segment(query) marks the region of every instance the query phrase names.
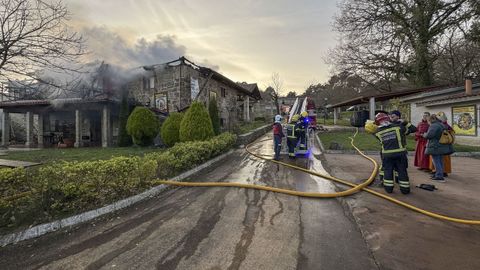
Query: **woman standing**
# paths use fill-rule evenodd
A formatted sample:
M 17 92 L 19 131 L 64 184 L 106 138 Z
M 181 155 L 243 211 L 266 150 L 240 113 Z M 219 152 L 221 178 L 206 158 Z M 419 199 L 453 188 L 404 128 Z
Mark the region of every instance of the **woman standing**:
M 448 174 L 452 173 L 451 159 L 450 155 L 444 155 L 442 159 L 443 161 L 443 176 L 447 178 Z M 447 130 L 453 130 L 453 128 L 448 124 L 447 120 L 448 120 L 444 112 L 438 112 L 437 115 L 438 120 L 442 122 L 442 123 L 446 129 Z M 435 167 L 433 163 L 432 159 L 430 156 L 429 163 L 429 169 L 432 171 L 432 175 L 436 174 L 435 173 Z
M 424 134 L 428 131 L 429 127 L 428 118 L 430 117 L 430 113 L 426 111 L 423 115 L 422 121 L 417 125 L 417 130 L 415 134 L 416 146 L 416 151 L 415 155 L 414 166 L 418 167 L 421 170 L 429 170 L 429 156 L 425 155 L 425 151 L 427 144 L 428 140 L 423 137 Z
M 423 135 L 428 141 L 426 149 L 425 154 L 432 156 L 432 160 L 436 170 L 435 176 L 431 179 L 440 182 L 445 182 L 444 176 L 443 165 L 443 161 L 442 159 L 444 155 L 449 155 L 453 153 L 453 149 L 452 145 L 448 144 L 441 144 L 439 142 L 443 132 L 446 128 L 443 124 L 437 117 L 434 113 L 429 117 L 430 126 L 426 134 Z

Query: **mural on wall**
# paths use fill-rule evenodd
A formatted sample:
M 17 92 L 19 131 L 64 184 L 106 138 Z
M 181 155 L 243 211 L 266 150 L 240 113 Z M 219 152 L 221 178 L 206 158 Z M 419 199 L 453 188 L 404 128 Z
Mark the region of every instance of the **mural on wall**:
M 163 112 L 168 112 L 167 94 L 165 93 L 166 94 L 161 94 L 156 96 L 155 105 L 156 108 Z
M 453 124 L 453 128 L 457 135 L 476 136 L 477 132 L 476 123 L 477 123 L 476 114 L 476 106 L 472 105 L 473 106 L 452 107 Z

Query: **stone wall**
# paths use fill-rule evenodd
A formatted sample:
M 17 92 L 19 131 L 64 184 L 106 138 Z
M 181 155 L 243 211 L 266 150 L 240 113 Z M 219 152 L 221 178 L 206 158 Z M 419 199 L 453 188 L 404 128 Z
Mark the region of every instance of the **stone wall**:
M 266 124 L 268 125 L 263 126 L 245 134 L 239 135 L 237 139 L 236 145 L 239 146 L 248 144 L 254 141 L 273 129 L 271 124 Z
M 158 107 L 157 101 L 160 97 L 167 96 L 168 112 L 173 112 L 182 110 L 189 106 L 192 102 L 191 91 L 191 80 L 197 80 L 201 92 L 196 100 L 204 103 L 207 108 L 210 101 L 210 96 L 215 96 L 219 110 L 219 116 L 221 120 L 223 130 L 233 130 L 239 122 L 244 120 L 243 111 L 243 102 L 241 99 L 247 95 L 213 77 L 209 79 L 208 74 L 203 74 L 197 69 L 187 64 L 181 64 L 176 66 L 169 66 L 157 68 L 153 71 L 146 71 L 140 76 L 136 78 L 128 85 L 129 93 L 129 97 L 134 99 L 137 102 L 144 105 L 148 103 L 150 107 Z M 254 103 L 252 99 L 250 108 L 252 121 L 254 116 L 253 111 Z M 154 81 L 153 88 L 151 84 L 152 77 Z

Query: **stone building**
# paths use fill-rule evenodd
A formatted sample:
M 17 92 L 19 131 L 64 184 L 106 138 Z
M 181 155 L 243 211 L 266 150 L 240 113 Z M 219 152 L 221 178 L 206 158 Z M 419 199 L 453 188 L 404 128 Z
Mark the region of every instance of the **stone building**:
M 231 130 L 241 122 L 248 122 L 254 119 L 254 105 L 261 97 L 255 84 L 248 84 L 236 83 L 223 75 L 209 68 L 197 65 L 182 56 L 177 60 L 162 64 L 141 67 L 137 77 L 130 82 L 127 87 L 129 92 L 129 96 L 134 100 L 159 112 L 167 113 L 185 111 L 190 105 L 192 101 L 196 100 L 202 102 L 207 106 L 213 100 L 217 101 L 219 110 L 222 130 Z
M 161 118 L 165 118 L 170 112 L 185 111 L 195 99 L 207 105 L 215 99 L 218 105 L 222 130 L 233 130 L 241 122 L 248 122 L 254 119 L 255 115 L 254 105 L 261 99 L 257 84 L 236 83 L 223 75 L 209 68 L 199 66 L 183 57 L 177 60 L 162 64 L 143 67 L 127 71 L 122 71 L 102 62 L 86 81 L 77 83 L 77 88 L 72 91 L 64 91 L 67 95 L 52 95 L 56 91 L 46 91 L 40 96 L 32 96 L 23 86 L 7 89 L 8 97 L 0 100 L 0 121 L 2 132 L 2 146 L 23 145 L 30 147 L 41 147 L 56 146 L 60 143 L 69 147 L 96 146 L 106 147 L 116 145 L 119 129 L 119 106 L 122 96 L 127 93 L 131 106 L 147 106 Z M 12 119 L 21 119 L 20 123 L 26 131 L 21 136 L 13 135 Z M 42 87 L 37 85 L 29 85 L 30 89 Z

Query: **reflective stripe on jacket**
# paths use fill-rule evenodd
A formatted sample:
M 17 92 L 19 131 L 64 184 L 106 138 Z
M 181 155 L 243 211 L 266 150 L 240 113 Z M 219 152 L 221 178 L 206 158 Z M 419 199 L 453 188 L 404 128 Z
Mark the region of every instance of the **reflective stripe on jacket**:
M 406 147 L 404 143 L 405 139 L 404 140 L 405 134 L 405 127 L 401 125 L 397 125 L 393 125 L 385 126 L 379 128 L 375 135 L 380 141 L 382 145 L 382 151 L 381 149 L 382 154 L 386 155 L 391 154 L 402 153 L 407 151 Z

